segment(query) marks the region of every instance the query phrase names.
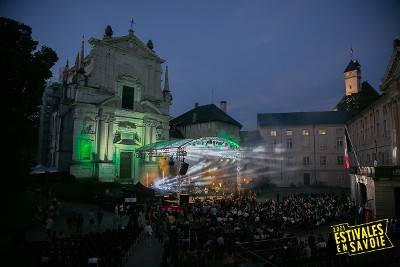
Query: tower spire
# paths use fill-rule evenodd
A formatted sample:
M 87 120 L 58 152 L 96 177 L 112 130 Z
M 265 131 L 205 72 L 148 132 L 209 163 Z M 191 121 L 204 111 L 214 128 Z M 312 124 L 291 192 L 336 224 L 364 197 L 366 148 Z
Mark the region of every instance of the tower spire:
M 164 91 L 168 91 L 169 93 L 169 87 L 168 72 L 168 66 L 166 66 L 165 78 Z
M 79 70 L 84 70 L 84 36 L 82 36 L 81 48 L 79 56 Z
M 163 97 L 164 101 L 171 105 L 172 100 L 172 96 L 169 89 L 168 71 L 168 66 L 166 66 L 164 89 L 162 93 L 163 93 Z

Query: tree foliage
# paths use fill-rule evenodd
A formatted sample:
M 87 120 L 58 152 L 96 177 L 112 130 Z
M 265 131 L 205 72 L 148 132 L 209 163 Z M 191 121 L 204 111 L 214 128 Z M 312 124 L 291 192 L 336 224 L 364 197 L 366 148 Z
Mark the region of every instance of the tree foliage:
M 37 132 L 39 120 L 38 115 L 40 110 L 41 100 L 46 84 L 47 79 L 52 78 L 51 68 L 58 59 L 56 52 L 49 47 L 43 46 L 38 51 L 37 47 L 38 43 L 31 38 L 32 30 L 29 26 L 11 19 L 0 17 L 0 33 L 2 41 L 0 43 L 0 75 L 2 83 L 2 96 L 0 102 L 0 108 L 2 116 L 2 147 L 7 149 L 2 154 L 1 162 L 3 166 L 2 171 L 9 171 L 11 178 L 21 178 L 31 167 L 36 156 Z

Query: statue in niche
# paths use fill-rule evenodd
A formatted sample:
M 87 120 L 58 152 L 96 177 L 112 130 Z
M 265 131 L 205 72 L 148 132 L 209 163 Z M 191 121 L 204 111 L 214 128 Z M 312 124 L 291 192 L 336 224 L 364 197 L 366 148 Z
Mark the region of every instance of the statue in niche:
M 133 139 L 134 143 L 139 144 L 140 146 L 141 142 L 141 139 L 137 132 L 134 132 L 133 135 Z
M 121 133 L 118 131 L 116 131 L 114 136 L 113 143 L 115 143 L 121 140 Z

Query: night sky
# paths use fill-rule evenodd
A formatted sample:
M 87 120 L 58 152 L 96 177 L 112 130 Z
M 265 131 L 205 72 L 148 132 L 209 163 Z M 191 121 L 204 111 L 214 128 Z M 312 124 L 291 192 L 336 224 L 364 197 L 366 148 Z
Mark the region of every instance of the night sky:
M 54 78 L 58 79 L 59 70 L 69 60 L 71 66 L 75 61 L 83 36 L 85 41 L 85 57 L 91 48 L 87 41 L 91 37 L 102 39 L 106 25 L 111 25 L 115 37 L 127 35 L 133 19 L 134 34 L 145 43 L 151 38 L 156 53 L 165 60 L 163 68 L 168 64 L 170 88 L 173 98 L 170 115 L 175 117 L 193 108 L 196 102 L 202 105 L 213 103 L 218 106 L 221 100 L 227 101 L 227 113 L 244 126 L 241 130 L 256 130 L 256 113 L 311 111 L 331 111 L 346 91 L 343 72 L 350 60 L 350 50 L 353 49 L 353 59 L 357 59 L 362 67 L 362 81 L 367 81 L 381 94 L 379 87 L 392 53 L 394 39 L 400 39 L 400 0 L 311 1 L 233 0 L 210 1 L 134 0 L 97 1 L 13 0 L 2 0 L 0 4 L 0 16 L 13 19 L 32 27 L 33 39 L 39 42 L 39 46 L 49 46 L 58 53 L 59 60 L 52 70 Z

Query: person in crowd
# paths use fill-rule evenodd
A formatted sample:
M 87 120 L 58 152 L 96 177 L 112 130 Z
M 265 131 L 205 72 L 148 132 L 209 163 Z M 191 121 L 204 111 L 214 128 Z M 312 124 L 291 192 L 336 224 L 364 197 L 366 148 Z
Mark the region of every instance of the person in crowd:
M 78 214 L 77 218 L 76 219 L 76 232 L 78 235 L 82 234 L 83 218 L 81 214 Z
M 99 262 L 100 260 L 96 255 L 92 255 L 88 260 L 88 266 L 99 266 Z
M 302 247 L 301 254 L 301 258 L 305 261 L 309 261 L 311 257 L 312 254 L 311 249 L 308 243 L 309 242 L 304 242 L 303 249 Z
M 52 235 L 52 231 L 54 222 L 52 218 L 50 217 L 49 216 L 45 222 L 45 227 L 47 234 L 47 238 L 51 239 Z
M 153 230 L 150 222 L 147 222 L 147 224 L 144 229 L 144 231 L 146 238 L 146 244 L 151 246 L 152 244 L 152 240 Z
M 89 231 L 94 231 L 94 225 L 95 221 L 94 217 L 94 213 L 93 208 L 89 213 Z
M 97 230 L 99 230 L 100 231 L 102 227 L 103 213 L 103 211 L 100 207 L 99 209 L 96 216 L 97 216 Z

